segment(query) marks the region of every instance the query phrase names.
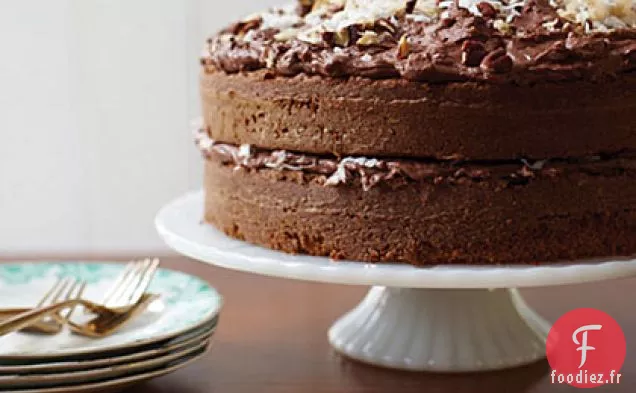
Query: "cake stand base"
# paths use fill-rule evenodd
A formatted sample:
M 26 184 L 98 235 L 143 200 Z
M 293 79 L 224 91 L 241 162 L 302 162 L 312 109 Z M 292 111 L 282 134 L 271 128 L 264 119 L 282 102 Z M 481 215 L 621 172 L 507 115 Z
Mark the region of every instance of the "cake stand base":
M 366 297 L 358 306 L 335 323 L 329 331 L 329 341 L 336 350 L 345 356 L 374 365 L 405 370 L 440 372 L 469 372 L 495 370 L 525 365 L 542 359 L 545 355 L 545 342 L 550 326 L 527 306 L 516 290 L 462 290 L 390 288 L 377 286 L 372 288 Z

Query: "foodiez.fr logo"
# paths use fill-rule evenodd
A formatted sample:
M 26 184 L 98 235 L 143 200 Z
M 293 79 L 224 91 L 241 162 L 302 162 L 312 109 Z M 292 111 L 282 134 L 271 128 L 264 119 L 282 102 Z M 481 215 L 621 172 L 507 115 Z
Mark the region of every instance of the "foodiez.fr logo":
M 562 316 L 553 326 L 550 331 L 547 340 L 546 350 L 549 363 L 552 369 L 551 376 L 551 382 L 557 384 L 568 384 L 575 387 L 584 388 L 590 388 L 610 384 L 621 384 L 621 377 L 620 370 L 623 365 L 626 355 L 626 343 L 623 331 L 619 325 L 611 316 L 597 309 L 584 308 L 571 311 Z

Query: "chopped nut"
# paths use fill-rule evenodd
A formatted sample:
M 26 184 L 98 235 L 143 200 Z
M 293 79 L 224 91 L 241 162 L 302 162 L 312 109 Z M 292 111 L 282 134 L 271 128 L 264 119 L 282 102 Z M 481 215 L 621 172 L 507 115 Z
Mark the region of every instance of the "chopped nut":
M 456 20 L 452 18 L 448 17 L 447 18 L 443 18 L 440 20 L 441 26 L 445 28 L 449 28 L 453 26 L 456 22 Z
M 510 72 L 514 66 L 512 58 L 507 54 L 506 49 L 500 48 L 486 55 L 481 64 L 481 67 L 485 70 L 489 72 L 499 73 L 503 73 Z
M 481 42 L 475 41 L 464 41 L 462 48 L 462 64 L 471 67 L 479 67 L 486 54 L 486 50 L 484 46 Z
M 362 35 L 357 41 L 356 44 L 362 46 L 367 46 L 378 45 L 380 41 L 379 42 L 379 38 L 378 34 L 372 31 L 365 31 Z
M 396 31 L 396 27 L 389 21 L 385 19 L 381 19 L 375 22 L 375 27 L 381 30 L 387 31 L 391 33 L 395 33 Z
M 405 13 L 408 15 L 424 15 L 430 18 L 437 16 L 439 12 L 438 0 L 419 0 L 415 1 L 406 1 L 405 8 Z M 400 0 L 401 3 L 404 4 L 404 0 Z
M 349 44 L 357 42 L 357 41 L 361 36 L 361 30 L 364 30 L 363 26 L 355 25 L 355 24 L 347 27 L 346 29 L 348 32 L 348 42 L 344 45 L 342 46 L 348 46 Z
M 350 33 L 349 29 L 346 28 L 334 33 L 334 44 L 336 45 L 345 47 L 349 45 L 350 39 Z
M 497 16 L 498 12 L 493 5 L 487 2 L 483 1 L 483 2 L 478 3 L 476 7 L 483 16 L 489 18 L 493 18 Z
M 299 5 L 300 13 L 303 17 L 304 16 L 308 14 L 312 11 L 314 4 L 315 0 L 299 0 Z
M 324 42 L 330 46 L 336 45 L 335 44 L 335 33 L 331 31 L 323 31 L 325 32 L 321 32 L 321 38 Z
M 335 9 L 344 8 L 346 4 L 347 0 L 313 0 L 313 3 L 312 12 L 315 11 L 322 9 Z
M 383 46 L 387 48 L 390 48 L 394 47 L 397 42 L 397 39 L 390 33 L 386 32 L 379 34 L 378 40 L 378 44 L 379 46 Z
M 249 15 L 244 18 L 243 17 L 242 23 L 246 23 L 255 20 L 262 20 L 262 14 L 260 13 L 254 13 L 250 15 Z
M 230 33 L 239 36 L 243 36 L 249 31 L 253 29 L 259 28 L 263 22 L 263 18 L 259 15 L 252 15 L 244 20 L 236 23 L 231 26 L 228 30 Z
M 403 35 L 400 39 L 398 43 L 398 58 L 400 59 L 404 59 L 408 57 L 411 49 L 410 46 L 407 35 Z
M 406 3 L 406 5 L 405 10 L 406 14 L 411 14 L 414 12 L 416 4 L 417 4 L 417 0 L 408 0 Z
M 499 19 L 498 19 L 493 22 L 493 27 L 499 31 L 504 34 L 511 34 L 513 31 L 512 26 L 508 23 L 503 20 Z

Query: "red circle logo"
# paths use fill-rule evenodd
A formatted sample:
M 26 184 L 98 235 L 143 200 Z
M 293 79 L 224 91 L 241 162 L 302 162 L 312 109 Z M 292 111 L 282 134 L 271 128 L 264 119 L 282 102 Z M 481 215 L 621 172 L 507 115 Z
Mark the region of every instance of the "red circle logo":
M 626 355 L 626 343 L 624 334 L 618 323 L 608 314 L 600 310 L 588 308 L 584 308 L 571 311 L 562 316 L 552 327 L 547 338 L 546 349 L 547 357 L 552 370 L 552 382 L 556 384 L 567 384 L 580 388 L 590 388 L 610 384 L 620 384 L 620 370 L 623 365 Z

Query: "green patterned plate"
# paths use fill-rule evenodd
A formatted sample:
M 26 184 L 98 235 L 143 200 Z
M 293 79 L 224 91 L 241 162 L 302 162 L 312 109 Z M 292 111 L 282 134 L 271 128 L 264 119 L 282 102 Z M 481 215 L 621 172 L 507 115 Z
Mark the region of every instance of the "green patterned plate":
M 222 306 L 222 297 L 207 283 L 199 278 L 182 273 L 161 268 L 157 273 L 150 287 L 150 292 L 162 294 L 161 300 L 152 304 L 146 312 L 114 335 L 101 339 L 93 339 L 76 336 L 66 331 L 54 336 L 41 336 L 22 333 L 14 333 L 0 338 L 0 360 L 23 359 L 38 359 L 42 360 L 117 351 L 123 351 L 171 339 L 200 328 L 217 318 Z M 74 277 L 85 281 L 89 284 L 86 293 L 86 298 L 93 301 L 99 301 L 102 295 L 121 271 L 124 266 L 114 263 L 53 262 L 49 263 L 34 263 L 0 264 L 0 308 L 32 307 L 58 277 Z

